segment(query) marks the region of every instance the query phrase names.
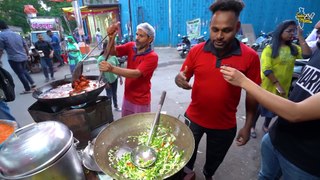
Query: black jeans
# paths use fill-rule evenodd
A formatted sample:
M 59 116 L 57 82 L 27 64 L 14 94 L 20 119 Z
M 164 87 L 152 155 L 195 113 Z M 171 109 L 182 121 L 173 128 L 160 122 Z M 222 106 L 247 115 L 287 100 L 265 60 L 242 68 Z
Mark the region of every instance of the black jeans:
M 109 83 L 109 87 L 106 88 L 107 98 L 108 96 L 111 100 L 112 97 L 114 108 L 118 108 L 117 97 L 117 91 L 118 81 L 118 77 L 113 83 Z
M 236 127 L 229 129 L 224 130 L 210 129 L 205 128 L 200 126 L 196 124 L 191 121 L 190 126 L 189 126 L 192 132 L 195 139 L 195 147 L 194 152 L 191 158 L 187 164 L 186 166 L 190 169 L 193 169 L 197 154 L 198 147 L 201 139 L 204 133 L 206 133 L 207 137 L 206 146 L 206 159 L 205 164 L 203 170 L 203 172 L 206 177 L 210 177 L 214 175 L 215 172 L 219 166 L 222 162 L 235 137 L 237 128 Z
M 30 85 L 33 85 L 34 83 L 33 79 L 31 77 L 27 71 L 26 67 L 27 61 L 19 62 L 14 61 L 10 60 L 8 61 L 10 66 L 17 75 L 19 79 L 22 83 L 24 87 L 25 91 L 30 91 L 31 89 Z

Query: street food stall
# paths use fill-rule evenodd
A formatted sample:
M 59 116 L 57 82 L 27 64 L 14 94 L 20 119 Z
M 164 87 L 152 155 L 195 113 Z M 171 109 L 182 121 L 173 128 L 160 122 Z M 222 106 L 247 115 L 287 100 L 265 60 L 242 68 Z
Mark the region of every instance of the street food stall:
M 193 136 L 189 127 L 177 118 L 165 114 L 157 113 L 139 113 L 127 116 L 113 122 L 110 99 L 99 95 L 106 85 L 102 82 L 97 82 L 98 76 L 81 76 L 77 82 L 68 78 L 54 81 L 36 89 L 32 96 L 38 100 L 28 110 L 36 122 L 18 129 L 6 140 L 2 144 L 0 148 L 0 179 L 62 179 L 88 180 L 105 178 L 114 179 L 165 179 L 170 180 L 181 179 L 184 167 L 191 157 L 195 146 Z M 136 147 L 146 143 L 146 137 L 157 114 L 159 117 L 159 123 L 153 136 L 150 145 L 157 153 L 157 158 L 153 165 L 143 168 L 139 168 L 134 164 L 130 155 Z M 92 134 L 92 129 L 98 129 L 97 134 Z

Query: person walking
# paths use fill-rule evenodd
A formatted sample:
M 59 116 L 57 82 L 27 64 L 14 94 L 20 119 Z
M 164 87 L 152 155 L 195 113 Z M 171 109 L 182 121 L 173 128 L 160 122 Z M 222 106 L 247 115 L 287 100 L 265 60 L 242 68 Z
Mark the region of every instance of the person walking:
M 272 37 L 272 41 L 270 45 L 263 49 L 261 56 L 261 76 L 262 80 L 261 87 L 265 89 L 270 92 L 286 98 L 288 97 L 289 89 L 291 85 L 291 81 L 295 62 L 296 59 L 300 59 L 307 56 L 304 54 L 310 54 L 311 50 L 308 46 L 304 39 L 302 31 L 297 25 L 294 20 L 287 20 L 280 23 L 275 30 Z M 269 125 L 273 117 L 277 116 L 275 113 L 262 106 L 259 106 L 258 112 L 254 121 L 253 125 L 251 129 L 251 137 L 256 138 L 256 133 L 255 128 L 256 122 L 260 115 L 266 118 L 262 128 L 264 132 L 268 132 Z M 298 28 L 298 36 L 301 47 L 293 43 L 293 41 Z
M 60 64 L 59 63 L 58 67 L 64 66 L 64 62 L 61 56 L 61 49 L 60 42 L 59 38 L 55 35 L 53 33 L 51 30 L 47 30 L 47 34 L 51 39 L 51 45 L 53 49 L 54 53 L 55 54 L 53 54 L 56 59 L 57 59 Z
M 33 88 L 37 87 L 34 81 L 27 71 L 26 65 L 29 58 L 29 50 L 26 44 L 26 43 L 21 36 L 14 32 L 10 30 L 7 24 L 2 20 L 0 20 L 0 61 L 5 49 L 6 53 L 7 51 L 8 61 L 10 66 L 17 75 L 19 79 L 23 85 L 24 89 L 20 94 L 24 94 L 33 93 L 32 88 Z
M 103 44 L 101 43 L 102 39 L 102 35 L 100 31 L 100 27 L 99 29 L 98 27 L 95 35 L 96 37 L 96 41 L 98 45 L 98 49 L 100 50 L 103 49 Z
M 67 39 L 66 51 L 68 55 L 68 61 L 71 73 L 73 73 L 74 70 L 77 64 L 81 61 L 82 57 L 78 44 L 73 37 L 74 36 L 68 36 Z
M 103 73 L 105 83 L 106 81 L 106 86 L 105 88 L 107 96 L 108 97 L 113 100 L 113 104 L 115 111 L 121 112 L 121 108 L 119 108 L 117 99 L 117 95 L 118 79 L 120 79 L 120 85 L 122 85 L 123 84 L 122 77 L 116 74 L 108 72 Z M 100 55 L 97 60 L 98 64 L 101 62 L 106 60 L 107 52 L 107 50 L 106 50 L 108 42 L 106 40 L 103 44 L 103 49 L 104 49 L 100 54 Z M 107 62 L 114 66 L 117 66 L 117 68 L 120 64 L 116 56 L 109 56 L 107 60 Z
M 238 41 L 235 37 L 240 28 L 241 24 L 239 20 L 239 15 L 245 5 L 240 1 L 234 0 L 220 0 L 213 3 L 210 7 L 212 14 L 210 26 L 210 39 L 205 42 L 200 43 L 191 48 L 175 80 L 176 85 L 181 88 L 191 91 L 192 100 L 185 113 L 185 117 L 190 120 L 189 126 L 193 134 L 195 141 L 195 148 L 193 154 L 186 167 L 192 170 L 196 159 L 199 144 L 202 137 L 206 132 L 206 158 L 203 170 L 204 179 L 212 179 L 217 169 L 222 162 L 236 135 L 236 144 L 239 146 L 245 145 L 249 140 L 250 136 L 250 128 L 256 111 L 257 103 L 250 94 L 246 93 L 246 120 L 243 128 L 240 129 L 237 136 L 236 114 L 241 95 L 241 88 L 234 87 L 227 83 L 220 72 L 220 66 L 225 65 L 238 68 L 257 84 L 261 83 L 260 74 L 260 63 L 258 54 L 252 49 L 246 45 Z M 189 84 L 190 79 L 194 76 L 194 81 L 193 85 Z
M 49 69 L 51 80 L 55 80 L 54 75 L 52 57 L 53 59 L 53 54 L 54 52 L 52 47 L 50 43 L 44 40 L 43 35 L 40 33 L 38 33 L 37 36 L 38 40 L 35 44 L 35 48 L 38 52 L 40 56 L 40 61 L 41 65 L 45 78 L 45 82 L 47 82 L 50 80 L 49 77 L 48 69 Z
M 122 106 L 122 117 L 132 114 L 136 113 L 145 112 L 150 112 L 151 108 L 151 79 L 154 71 L 158 65 L 158 56 L 156 52 L 151 48 L 152 43 L 155 38 L 155 31 L 153 27 L 148 23 L 142 23 L 137 26 L 136 34 L 136 38 L 135 42 L 129 42 L 123 45 L 115 46 L 111 46 L 110 55 L 114 55 L 119 57 L 124 56 L 128 56 L 127 64 L 127 68 L 118 67 L 113 65 L 106 61 L 102 61 L 99 65 L 100 71 L 105 72 L 110 72 L 126 78 L 125 83 L 124 96 Z M 115 37 L 116 34 L 119 28 L 119 22 L 110 26 L 107 30 L 109 37 Z

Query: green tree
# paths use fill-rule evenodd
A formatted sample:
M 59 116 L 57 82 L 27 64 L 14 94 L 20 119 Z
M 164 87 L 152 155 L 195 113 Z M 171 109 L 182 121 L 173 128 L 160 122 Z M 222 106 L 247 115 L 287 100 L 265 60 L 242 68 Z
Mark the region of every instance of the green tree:
M 24 5 L 28 4 L 33 5 L 36 9 L 40 9 L 41 7 L 37 0 L 3 0 L 1 1 L 0 2 L 0 19 L 3 19 L 9 25 L 17 26 L 22 28 L 24 32 L 26 32 L 30 30 L 29 25 L 27 21 L 26 15 L 24 12 Z
M 24 5 L 33 5 L 34 7 L 38 12 L 37 16 L 59 17 L 62 20 L 64 29 L 69 33 L 65 22 L 63 19 L 63 14 L 62 7 L 68 7 L 72 6 L 70 2 L 52 2 L 48 0 L 0 0 L 0 19 L 2 19 L 6 21 L 8 25 L 11 25 L 21 27 L 25 33 L 30 31 L 30 27 L 28 23 L 26 14 L 24 12 Z M 40 2 L 41 2 L 46 5 L 45 6 L 41 5 Z

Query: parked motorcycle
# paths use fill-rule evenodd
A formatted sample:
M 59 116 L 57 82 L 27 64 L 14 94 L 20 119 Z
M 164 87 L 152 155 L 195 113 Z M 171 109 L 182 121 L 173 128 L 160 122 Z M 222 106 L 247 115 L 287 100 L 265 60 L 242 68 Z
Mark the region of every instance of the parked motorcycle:
M 248 43 L 249 39 L 242 34 L 237 34 L 236 37 L 238 40 L 244 44 L 248 45 Z
M 125 44 L 130 41 L 129 36 L 128 34 L 124 34 L 124 35 L 121 39 L 121 40 L 117 42 L 118 45 L 122 45 Z M 120 64 L 121 67 L 127 60 L 127 56 L 120 56 L 122 57 L 117 57 Z
M 188 53 L 193 46 L 202 42 L 205 42 L 206 41 L 204 36 L 200 36 L 192 39 L 190 41 L 188 37 L 189 36 L 182 36 L 182 38 L 180 34 L 178 34 L 178 37 L 181 37 L 181 41 L 177 46 L 177 50 L 179 53 L 181 57 L 181 58 L 185 58 Z M 206 32 L 203 33 L 206 34 Z
M 190 50 L 191 46 L 191 42 L 188 38 L 188 36 L 183 36 L 181 37 L 181 41 L 182 42 L 178 43 L 177 47 L 177 51 L 178 51 L 180 56 L 182 57 L 180 58 L 185 58 L 188 53 Z M 182 35 L 178 34 L 178 38 L 179 37 Z
M 251 48 L 255 50 L 256 51 L 262 51 L 267 45 L 271 44 L 272 38 L 272 32 L 266 33 L 262 31 L 261 32 L 259 36 L 256 40 L 255 43 L 252 44 Z
M 29 52 L 30 59 L 27 63 L 27 70 L 31 73 L 37 73 L 41 71 L 42 69 L 41 70 L 40 57 L 40 53 L 42 53 L 42 51 L 40 51 L 40 52 L 36 50 L 34 46 L 31 46 Z

